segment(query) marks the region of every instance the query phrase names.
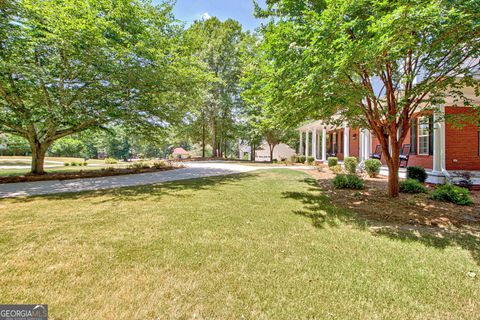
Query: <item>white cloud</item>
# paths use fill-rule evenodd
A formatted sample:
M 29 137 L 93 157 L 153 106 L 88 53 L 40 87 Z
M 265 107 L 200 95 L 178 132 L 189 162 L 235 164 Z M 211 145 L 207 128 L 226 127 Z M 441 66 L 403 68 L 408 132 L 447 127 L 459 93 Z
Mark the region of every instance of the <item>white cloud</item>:
M 207 12 L 203 13 L 202 16 L 203 20 L 207 20 L 211 18 L 210 14 Z

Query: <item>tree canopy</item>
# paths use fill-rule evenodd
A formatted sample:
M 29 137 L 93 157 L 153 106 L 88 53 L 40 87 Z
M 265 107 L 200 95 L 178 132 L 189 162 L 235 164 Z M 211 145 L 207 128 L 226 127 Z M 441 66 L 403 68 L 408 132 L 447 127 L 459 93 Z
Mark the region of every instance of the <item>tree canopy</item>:
M 257 15 L 274 17 L 263 30 L 265 55 L 274 70 L 265 80 L 264 90 L 268 90 L 277 113 L 283 114 L 289 121 L 296 122 L 309 117 L 322 117 L 326 120 L 334 114 L 341 114 L 340 122 L 345 120 L 372 130 L 379 139 L 389 167 L 389 195 L 398 196 L 399 152 L 416 112 L 430 110 L 436 112 L 447 96 L 466 105 L 471 105 L 471 100 L 463 94 L 462 88 L 466 86 L 474 87 L 478 94 L 479 84 L 475 76 L 479 69 L 480 9 L 476 1 L 418 0 L 387 1 L 381 0 L 347 0 L 301 1 L 277 0 L 267 2 L 267 9 L 257 8 Z
M 182 59 L 182 48 L 178 46 L 179 29 L 171 12 L 171 5 L 166 2 L 156 7 L 140 0 L 102 1 L 49 0 L 45 1 L 20 0 L 6 3 L 1 9 L 0 44 L 0 130 L 23 137 L 28 140 L 33 153 L 32 173 L 43 173 L 43 158 L 48 147 L 56 140 L 76 132 L 113 122 L 127 122 L 133 127 L 148 124 L 159 127 L 178 118 L 184 101 L 189 96 L 185 92 L 190 86 L 185 84 L 192 78 L 194 73 L 188 69 L 188 59 Z

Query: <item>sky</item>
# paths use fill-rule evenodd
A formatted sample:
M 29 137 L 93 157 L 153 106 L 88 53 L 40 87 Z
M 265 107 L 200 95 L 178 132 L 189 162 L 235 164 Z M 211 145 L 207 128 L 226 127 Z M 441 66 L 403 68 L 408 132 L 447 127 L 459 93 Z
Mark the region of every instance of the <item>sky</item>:
M 216 16 L 222 21 L 232 18 L 240 22 L 245 29 L 253 30 L 260 25 L 260 20 L 253 17 L 253 12 L 254 8 L 252 0 L 177 0 L 176 4 L 174 8 L 174 13 L 177 19 L 185 21 L 189 24 L 195 20 Z M 161 0 L 154 0 L 154 2 L 158 2 Z M 263 3 L 263 0 L 258 2 Z

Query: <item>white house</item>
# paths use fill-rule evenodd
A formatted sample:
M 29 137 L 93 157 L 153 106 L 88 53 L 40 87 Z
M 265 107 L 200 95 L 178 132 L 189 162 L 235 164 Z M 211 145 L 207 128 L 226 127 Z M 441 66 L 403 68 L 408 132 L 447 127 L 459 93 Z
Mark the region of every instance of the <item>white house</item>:
M 273 159 L 280 161 L 283 159 L 289 159 L 296 154 L 296 151 L 286 144 L 282 143 L 275 146 L 273 153 Z M 270 162 L 270 149 L 268 143 L 264 142 L 255 150 L 255 161 L 260 162 Z M 251 147 L 239 143 L 239 155 L 240 159 L 250 160 L 251 151 Z

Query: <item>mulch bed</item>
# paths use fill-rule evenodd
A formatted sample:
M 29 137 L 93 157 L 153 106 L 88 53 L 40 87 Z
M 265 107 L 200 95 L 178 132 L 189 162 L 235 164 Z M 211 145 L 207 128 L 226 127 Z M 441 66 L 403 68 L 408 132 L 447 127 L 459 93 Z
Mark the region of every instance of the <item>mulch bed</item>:
M 399 198 L 393 199 L 386 196 L 387 190 L 387 177 L 381 177 L 375 178 L 363 177 L 365 180 L 365 189 L 357 191 L 353 190 L 344 190 L 334 189 L 332 185 L 332 180 L 334 176 L 327 167 L 322 167 L 318 170 L 312 170 L 308 172 L 315 177 L 315 178 L 326 194 L 335 205 L 348 208 L 357 213 L 359 217 L 369 221 L 405 225 L 445 228 L 473 227 L 480 230 L 480 192 L 476 191 L 472 191 L 472 197 L 475 205 L 470 206 L 460 206 L 450 203 L 431 200 L 428 194 L 401 194 Z M 429 189 L 434 189 L 430 185 Z
M 172 170 L 180 168 L 179 166 L 167 166 L 169 167 L 157 168 L 145 168 L 141 169 L 123 168 L 114 169 L 86 170 L 85 171 L 81 170 L 77 172 L 53 173 L 47 173 L 43 175 L 34 175 L 10 176 L 0 177 L 0 184 L 24 182 L 42 181 L 55 180 L 69 180 L 83 178 L 87 178 L 104 177 L 145 173 L 159 172 Z

